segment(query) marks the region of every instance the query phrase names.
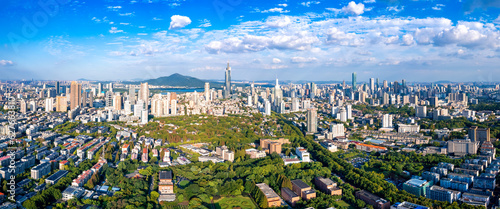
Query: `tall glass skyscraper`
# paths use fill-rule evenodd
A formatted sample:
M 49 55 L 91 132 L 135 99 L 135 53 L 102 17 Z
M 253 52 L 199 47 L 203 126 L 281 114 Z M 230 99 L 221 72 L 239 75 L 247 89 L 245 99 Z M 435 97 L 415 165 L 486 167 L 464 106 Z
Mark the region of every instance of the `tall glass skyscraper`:
M 356 79 L 357 75 L 356 72 L 353 72 L 352 75 L 352 87 L 354 91 L 358 90 L 356 88 Z
M 230 98 L 231 96 L 231 66 L 230 68 L 229 63 L 228 61 L 227 67 L 225 73 L 225 85 L 224 98 Z

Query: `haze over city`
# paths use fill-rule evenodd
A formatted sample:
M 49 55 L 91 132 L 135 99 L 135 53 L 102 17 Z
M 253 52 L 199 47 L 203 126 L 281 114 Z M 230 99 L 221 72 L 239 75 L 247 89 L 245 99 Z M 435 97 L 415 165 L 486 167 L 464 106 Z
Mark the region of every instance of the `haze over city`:
M 374 0 L 354 1 L 234 1 L 215 0 L 211 1 L 169 0 L 142 1 L 59 1 L 55 4 L 32 1 L 19 1 L 9 0 L 0 2 L 0 18 L 2 22 L 0 41 L 0 79 L 74 80 L 78 79 L 105 80 L 144 80 L 179 73 L 203 79 L 222 79 L 227 60 L 232 64 L 234 80 L 273 80 L 277 74 L 282 80 L 336 81 L 349 80 L 351 72 L 358 72 L 358 80 L 367 81 L 371 76 L 386 80 L 400 80 L 430 82 L 442 80 L 491 82 L 499 81 L 500 45 L 500 10 L 498 1 L 485 0 L 391 1 Z

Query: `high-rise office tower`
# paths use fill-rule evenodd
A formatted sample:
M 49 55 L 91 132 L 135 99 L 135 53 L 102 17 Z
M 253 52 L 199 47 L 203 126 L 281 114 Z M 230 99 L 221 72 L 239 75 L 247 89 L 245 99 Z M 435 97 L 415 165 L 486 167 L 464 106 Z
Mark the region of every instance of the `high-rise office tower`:
M 135 87 L 134 85 L 130 85 L 129 88 L 129 99 L 128 99 L 130 102 L 130 104 L 135 104 L 135 96 L 136 92 L 135 91 Z
M 59 81 L 56 81 L 55 84 L 56 95 L 59 95 L 60 91 L 59 93 L 60 89 L 60 85 Z
M 310 98 L 312 99 L 316 97 L 316 95 L 317 87 L 315 83 L 311 83 L 311 93 Z
M 141 100 L 145 103 L 144 107 L 146 107 L 143 109 L 148 109 L 149 99 L 149 87 L 147 82 L 145 83 L 141 83 L 140 89 L 140 93 L 139 98 Z
M 113 83 L 109 83 L 109 91 L 113 92 Z
M 102 92 L 103 87 L 102 83 L 98 83 L 98 90 L 97 95 L 100 95 Z
M 66 112 L 67 110 L 67 97 L 65 96 L 57 96 L 56 99 L 56 111 L 59 112 Z
M 317 110 L 314 108 L 309 108 L 307 111 L 307 132 L 310 133 L 316 133 L 317 131 Z
M 204 91 L 205 99 L 206 101 L 210 101 L 210 86 L 209 82 L 206 82 L 204 87 Z
M 370 89 L 372 93 L 375 89 L 375 87 L 374 78 L 370 78 Z
M 379 78 L 377 78 L 376 81 L 376 88 L 377 90 L 380 86 L 379 85 Z
M 357 76 L 356 72 L 353 72 L 352 75 L 352 88 L 355 92 L 357 90 L 356 87 L 357 84 L 356 83 Z
M 278 78 L 276 78 L 276 81 L 274 91 L 274 97 L 275 101 L 274 101 L 276 106 L 279 106 L 281 104 L 282 98 L 282 91 L 278 81 Z
M 387 80 L 384 80 L 383 83 L 383 87 L 384 89 L 388 88 L 388 84 Z
M 70 89 L 70 109 L 72 110 L 81 105 L 81 96 L 82 86 L 81 84 L 76 82 L 77 81 L 72 81 Z
M 229 63 L 228 61 L 227 66 L 225 73 L 225 87 L 224 98 L 230 98 L 231 96 L 231 66 L 230 68 Z

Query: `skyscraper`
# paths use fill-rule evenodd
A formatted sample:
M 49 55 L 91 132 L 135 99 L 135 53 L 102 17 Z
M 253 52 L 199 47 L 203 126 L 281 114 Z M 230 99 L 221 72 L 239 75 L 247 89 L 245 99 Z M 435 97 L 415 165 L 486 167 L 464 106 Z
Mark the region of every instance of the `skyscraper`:
M 370 89 L 372 92 L 376 89 L 375 88 L 374 78 L 370 78 Z
M 110 91 L 109 91 L 105 93 L 105 103 L 106 107 L 112 107 L 113 105 L 113 93 Z
M 101 94 L 102 92 L 102 87 L 103 89 L 102 83 L 98 83 L 98 91 L 97 95 Z
M 80 106 L 81 100 L 81 94 L 82 88 L 81 84 L 77 83 L 76 81 L 72 81 L 70 89 L 70 109 L 72 110 L 79 106 Z
M 376 88 L 377 90 L 380 86 L 379 85 L 379 78 L 377 78 L 376 81 Z
M 141 83 L 140 89 L 140 93 L 139 98 L 140 100 L 144 101 L 145 105 L 145 109 L 148 109 L 149 99 L 149 87 L 147 82 L 145 83 Z
M 113 92 L 113 83 L 109 83 L 109 91 Z
M 59 95 L 60 88 L 60 84 L 59 81 L 56 81 L 55 85 L 56 95 Z
M 129 88 L 129 99 L 128 99 L 130 102 L 130 104 L 135 104 L 135 87 L 134 85 L 130 85 Z
M 356 72 L 353 72 L 352 75 L 352 87 L 354 91 L 358 90 L 356 88 L 357 83 L 356 85 L 356 79 L 357 75 Z
M 317 96 L 316 95 L 317 87 L 315 83 L 311 83 L 311 93 L 310 98 L 313 99 Z
M 122 99 L 121 95 L 118 94 L 114 96 L 113 102 L 114 110 L 121 110 L 122 108 Z
M 307 132 L 310 133 L 316 133 L 317 131 L 317 113 L 315 108 L 311 108 L 307 110 Z
M 224 98 L 230 98 L 231 96 L 231 66 L 230 68 L 229 63 L 228 61 L 227 66 L 225 73 L 225 87 Z
M 210 91 L 209 93 L 210 89 L 210 85 L 209 82 L 206 82 L 204 88 L 205 100 L 208 101 L 210 100 Z

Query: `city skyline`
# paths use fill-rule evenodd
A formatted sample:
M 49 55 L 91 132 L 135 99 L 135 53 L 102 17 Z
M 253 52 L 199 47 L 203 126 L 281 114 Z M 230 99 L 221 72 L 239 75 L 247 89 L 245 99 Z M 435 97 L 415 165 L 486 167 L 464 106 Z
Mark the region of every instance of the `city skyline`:
M 125 2 L 111 1 L 91 3 L 72 1 L 50 5 L 40 4 L 36 1 L 18 2 L 11 1 L 3 3 L 1 18 L 5 20 L 0 38 L 0 65 L 1 79 L 74 80 L 82 78 L 93 80 L 145 80 L 178 73 L 203 79 L 221 79 L 224 75 L 224 63 L 229 60 L 233 71 L 232 80 L 271 80 L 277 74 L 284 80 L 336 81 L 349 80 L 352 72 L 357 72 L 359 81 L 364 82 L 371 78 L 428 82 L 447 80 L 458 82 L 478 81 L 482 82 L 499 81 L 495 74 L 500 72 L 496 65 L 500 60 L 499 3 L 484 0 L 446 1 L 387 1 L 375 0 L 327 2 L 309 1 L 228 2 L 218 1 L 135 1 Z

